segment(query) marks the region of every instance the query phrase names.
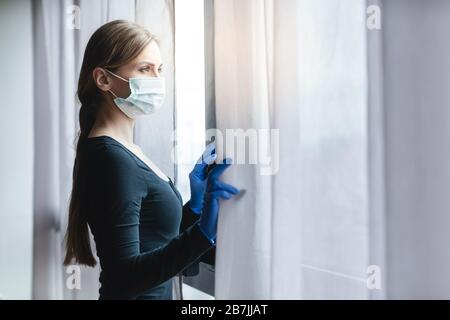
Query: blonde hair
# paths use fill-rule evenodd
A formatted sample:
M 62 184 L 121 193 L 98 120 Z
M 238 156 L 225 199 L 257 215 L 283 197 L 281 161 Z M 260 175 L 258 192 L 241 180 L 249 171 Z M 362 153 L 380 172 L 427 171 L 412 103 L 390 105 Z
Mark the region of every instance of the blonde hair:
M 101 67 L 113 71 L 135 59 L 151 41 L 159 42 L 157 37 L 141 26 L 132 22 L 121 20 L 116 20 L 105 24 L 95 31 L 89 40 L 85 50 L 78 83 L 77 95 L 81 105 L 79 116 L 80 132 L 79 130 L 73 174 L 73 182 L 69 210 L 69 218 L 66 235 L 66 255 L 63 264 L 68 265 L 74 262 L 90 266 L 95 266 L 97 262 L 93 255 L 90 244 L 89 230 L 85 213 L 80 206 L 79 161 L 83 143 L 88 136 L 94 124 L 102 99 L 102 95 L 94 81 L 93 74 L 94 68 Z

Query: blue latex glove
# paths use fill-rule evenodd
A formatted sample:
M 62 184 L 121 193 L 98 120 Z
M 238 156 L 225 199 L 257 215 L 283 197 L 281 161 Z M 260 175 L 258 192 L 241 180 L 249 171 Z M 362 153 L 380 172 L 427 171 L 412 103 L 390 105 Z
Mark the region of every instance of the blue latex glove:
M 207 167 L 211 164 L 216 160 L 217 156 L 215 152 L 215 143 L 213 142 L 208 145 L 202 155 L 198 160 L 192 171 L 189 175 L 191 195 L 189 202 L 189 206 L 194 213 L 200 214 L 203 208 L 204 197 L 206 189 L 207 179 Z
M 219 180 L 220 175 L 231 165 L 231 159 L 224 159 L 223 164 L 219 164 L 209 172 L 208 177 L 207 188 L 205 198 L 205 205 L 203 209 L 203 212 L 200 217 L 199 222 L 200 229 L 211 242 L 215 244 L 217 232 L 217 225 L 220 205 L 219 203 L 219 199 L 229 200 L 233 195 L 237 195 L 240 191 L 236 188 Z

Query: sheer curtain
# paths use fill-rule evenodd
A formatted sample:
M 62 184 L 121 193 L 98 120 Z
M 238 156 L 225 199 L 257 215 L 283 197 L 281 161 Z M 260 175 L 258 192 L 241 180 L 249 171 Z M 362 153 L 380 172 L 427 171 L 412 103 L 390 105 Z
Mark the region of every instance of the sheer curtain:
M 161 49 L 166 70 L 165 74 L 168 92 L 173 91 L 173 0 L 142 1 L 126 0 L 66 0 L 62 1 L 44 0 L 37 0 L 33 2 L 34 32 L 34 83 L 35 87 L 34 140 L 35 149 L 34 182 L 34 250 L 33 299 L 97 299 L 99 268 L 81 268 L 81 290 L 67 290 L 66 283 L 69 276 L 62 264 L 64 252 L 63 244 L 72 178 L 72 173 L 75 147 L 74 143 L 78 129 L 78 105 L 76 99 L 76 87 L 85 47 L 90 36 L 101 25 L 114 19 L 125 19 L 141 23 L 162 40 Z M 170 176 L 174 176 L 173 162 L 171 160 L 172 145 L 170 140 L 174 122 L 173 117 L 174 103 L 173 94 L 168 94 L 163 110 L 150 121 L 139 122 L 136 126 L 136 140 L 147 154 Z M 79 28 L 72 28 L 78 24 L 73 22 L 79 17 Z
M 220 214 L 216 271 L 216 299 L 236 299 L 367 298 L 366 271 L 369 264 L 369 239 L 367 161 L 368 136 L 367 131 L 367 81 L 365 1 L 325 0 L 287 0 L 283 1 L 263 0 L 217 0 L 215 4 L 216 70 L 216 111 L 218 127 L 224 134 L 226 129 L 279 129 L 279 139 L 262 134 L 258 136 L 260 146 L 266 146 L 273 164 L 279 159 L 273 175 L 262 175 L 263 164 L 238 164 L 226 174 L 226 180 L 245 190 L 245 194 L 237 201 L 224 203 Z M 231 152 L 224 145 L 224 153 Z
M 34 140 L 35 149 L 34 168 L 34 242 L 33 285 L 33 299 L 61 299 L 65 296 L 64 289 L 64 271 L 62 267 L 63 252 L 62 245 L 64 212 L 67 212 L 71 175 L 71 168 L 74 156 L 73 150 L 76 128 L 75 84 L 74 43 L 74 33 L 65 28 L 65 8 L 69 5 L 68 1 L 44 1 L 33 1 L 34 33 L 34 83 L 35 87 Z
M 261 176 L 258 165 L 237 165 L 226 174 L 226 180 L 247 191 L 238 201 L 224 203 L 220 214 L 216 270 L 216 297 L 220 299 L 238 298 L 387 299 L 450 298 L 450 261 L 449 242 L 450 136 L 450 48 L 448 40 L 450 5 L 449 1 L 315 0 L 216 0 L 216 115 L 219 129 L 236 128 L 279 128 L 279 171 L 271 177 Z M 374 8 L 380 10 L 381 29 L 366 28 L 366 23 Z M 278 151 L 273 148 L 269 151 L 273 157 Z

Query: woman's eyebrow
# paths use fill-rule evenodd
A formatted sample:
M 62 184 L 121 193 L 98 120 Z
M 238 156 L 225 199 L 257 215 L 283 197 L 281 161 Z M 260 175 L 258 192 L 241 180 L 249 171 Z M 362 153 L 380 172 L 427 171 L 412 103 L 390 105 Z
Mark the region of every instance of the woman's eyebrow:
M 149 61 L 146 60 L 139 62 L 138 65 L 149 64 L 155 66 L 156 66 L 156 63 Z M 160 67 L 164 65 L 162 64 L 161 62 Z

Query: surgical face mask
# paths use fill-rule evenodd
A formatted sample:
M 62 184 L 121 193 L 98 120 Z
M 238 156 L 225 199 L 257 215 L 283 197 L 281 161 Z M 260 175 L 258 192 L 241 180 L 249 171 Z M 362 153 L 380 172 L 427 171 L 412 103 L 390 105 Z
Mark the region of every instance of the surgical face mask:
M 135 118 L 136 116 L 152 114 L 157 110 L 160 109 L 164 101 L 165 95 L 165 79 L 162 77 L 149 77 L 131 78 L 127 80 L 117 75 L 110 71 L 105 69 L 107 71 L 114 76 L 124 81 L 129 83 L 131 94 L 126 98 L 118 97 L 115 93 L 110 90 L 111 94 L 115 97 L 114 101 L 120 110 L 130 118 Z

